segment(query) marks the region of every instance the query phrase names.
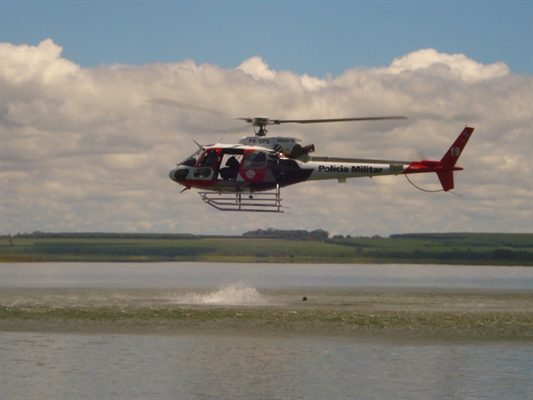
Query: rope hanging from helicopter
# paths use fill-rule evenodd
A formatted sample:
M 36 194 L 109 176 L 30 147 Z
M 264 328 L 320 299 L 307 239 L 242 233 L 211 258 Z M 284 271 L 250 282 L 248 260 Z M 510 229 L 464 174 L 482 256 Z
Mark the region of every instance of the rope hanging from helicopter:
M 406 178 L 411 185 L 421 191 L 428 193 L 433 193 L 444 192 L 444 190 L 442 189 L 434 190 L 430 190 L 424 189 L 420 187 L 415 184 L 409 179 L 408 175 L 405 175 Z M 462 195 L 456 193 L 451 191 L 448 191 L 451 193 L 457 196 L 461 197 Z

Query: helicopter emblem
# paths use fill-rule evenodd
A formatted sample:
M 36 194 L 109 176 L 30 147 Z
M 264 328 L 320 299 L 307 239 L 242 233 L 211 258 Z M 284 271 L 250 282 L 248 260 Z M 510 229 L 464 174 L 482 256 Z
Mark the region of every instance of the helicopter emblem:
M 346 158 L 310 155 L 316 150 L 313 144 L 302 146 L 299 138 L 289 137 L 267 137 L 267 126 L 289 123 L 306 124 L 407 119 L 403 116 L 376 117 L 292 120 L 270 119 L 266 117 L 244 118 L 236 118 L 253 126 L 255 135 L 242 138 L 235 144 L 218 143 L 209 145 L 201 145 L 197 143 L 198 149 L 169 172 L 170 179 L 186 188 L 181 191 L 193 188 L 200 189 L 199 194 L 204 202 L 220 210 L 229 211 L 282 212 L 281 188 L 307 181 L 335 179 L 342 183 L 348 178 L 369 177 L 393 175 L 405 175 L 408 180 L 408 174 L 436 173 L 442 187 L 442 191 L 448 192 L 454 188 L 454 179 L 453 172 L 464 169 L 456 164 L 475 128 L 466 126 L 448 150 L 440 160 L 426 160 L 412 161 Z M 221 115 L 226 115 L 218 112 L 166 99 L 154 99 L 149 102 Z

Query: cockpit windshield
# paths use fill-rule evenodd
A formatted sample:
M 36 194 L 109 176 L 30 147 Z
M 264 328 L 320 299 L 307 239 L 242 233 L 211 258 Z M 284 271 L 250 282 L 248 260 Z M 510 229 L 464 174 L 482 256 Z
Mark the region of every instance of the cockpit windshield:
M 198 159 L 198 158 L 204 149 L 202 148 L 198 148 L 197 151 L 196 151 L 187 158 L 179 163 L 177 164 L 180 165 L 184 165 L 193 167 L 195 166 Z

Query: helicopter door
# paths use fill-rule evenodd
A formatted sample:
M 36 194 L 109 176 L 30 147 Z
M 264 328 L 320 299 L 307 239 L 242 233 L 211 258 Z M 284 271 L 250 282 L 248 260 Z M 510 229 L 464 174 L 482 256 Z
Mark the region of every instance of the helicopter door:
M 251 182 L 262 182 L 264 178 L 267 164 L 267 153 L 262 151 L 248 151 L 245 155 L 242 167 L 242 170 L 240 174 L 244 181 Z
M 213 179 L 213 173 L 217 163 L 218 159 L 218 150 L 214 149 L 210 149 L 205 152 L 193 172 L 194 179 L 198 179 L 205 180 Z
M 241 149 L 223 149 L 219 158 L 221 160 L 218 171 L 220 176 L 220 179 L 225 180 L 237 180 L 238 174 L 240 167 L 241 162 L 244 151 Z

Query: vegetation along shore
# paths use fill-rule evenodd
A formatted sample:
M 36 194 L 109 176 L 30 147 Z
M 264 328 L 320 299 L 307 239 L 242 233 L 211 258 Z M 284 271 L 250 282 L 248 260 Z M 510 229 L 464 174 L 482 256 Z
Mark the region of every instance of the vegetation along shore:
M 5 235 L 0 237 L 0 262 L 139 262 L 176 261 L 231 262 L 306 263 L 390 263 L 533 266 L 533 234 L 485 233 L 398 234 L 385 238 L 378 236 L 368 237 L 330 236 L 328 232 L 320 229 L 312 231 L 298 230 L 279 230 L 270 228 L 247 232 L 240 236 L 208 236 L 188 234 L 77 233 L 51 233 L 35 232 L 28 234 Z

